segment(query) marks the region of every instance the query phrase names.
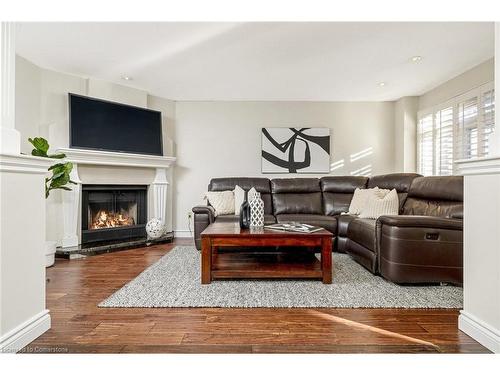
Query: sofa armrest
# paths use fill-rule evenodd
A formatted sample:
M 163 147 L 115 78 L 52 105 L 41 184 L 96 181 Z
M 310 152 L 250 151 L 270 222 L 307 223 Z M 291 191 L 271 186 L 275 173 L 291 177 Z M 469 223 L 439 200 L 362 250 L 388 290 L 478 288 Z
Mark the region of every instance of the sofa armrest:
M 192 208 L 194 215 L 194 237 L 195 245 L 198 250 L 201 250 L 201 234 L 205 228 L 209 226 L 210 224 L 214 222 L 215 218 L 215 211 L 213 207 L 204 205 L 205 206 L 199 205 L 201 206 L 196 206 Z
M 210 224 L 211 222 L 212 224 L 215 218 L 215 210 L 212 206 L 204 205 L 200 205 L 192 208 L 192 212 L 196 215 L 197 214 L 205 214 L 208 216 Z
M 445 218 L 430 216 L 406 215 L 386 215 L 378 218 L 378 223 L 383 225 L 387 225 L 399 227 L 421 227 L 441 229 L 463 230 L 463 220 L 459 219 L 451 218 Z

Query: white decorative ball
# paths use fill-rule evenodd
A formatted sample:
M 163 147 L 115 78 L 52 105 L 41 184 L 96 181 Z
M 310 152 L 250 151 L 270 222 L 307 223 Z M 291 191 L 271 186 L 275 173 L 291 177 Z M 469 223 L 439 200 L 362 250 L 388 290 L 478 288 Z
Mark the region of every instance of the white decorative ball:
M 153 217 L 146 225 L 146 231 L 150 239 L 157 239 L 161 237 L 163 235 L 164 231 L 164 227 L 163 223 L 160 219 L 154 218 Z

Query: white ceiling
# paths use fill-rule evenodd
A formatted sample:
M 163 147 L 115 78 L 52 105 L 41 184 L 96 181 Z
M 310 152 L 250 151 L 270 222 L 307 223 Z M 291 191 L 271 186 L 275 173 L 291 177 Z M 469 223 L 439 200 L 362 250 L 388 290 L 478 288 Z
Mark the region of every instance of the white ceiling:
M 404 96 L 421 94 L 453 77 L 494 56 L 494 23 L 204 23 L 176 23 L 19 23 L 17 30 L 17 50 L 20 55 L 42 67 L 81 76 L 98 78 L 143 89 L 153 94 L 176 100 L 284 100 L 325 101 L 367 101 L 394 100 Z M 413 63 L 410 58 L 415 55 L 424 57 L 420 63 Z M 131 76 L 134 81 L 124 82 L 121 76 Z M 387 82 L 384 87 L 379 87 L 379 82 Z

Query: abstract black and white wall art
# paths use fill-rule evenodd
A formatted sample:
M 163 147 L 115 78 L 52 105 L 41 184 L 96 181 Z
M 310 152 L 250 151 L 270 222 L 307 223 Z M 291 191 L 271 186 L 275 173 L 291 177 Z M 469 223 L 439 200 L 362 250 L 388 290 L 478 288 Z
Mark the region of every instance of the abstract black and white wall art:
M 262 173 L 329 173 L 330 161 L 330 128 L 278 128 L 262 128 Z

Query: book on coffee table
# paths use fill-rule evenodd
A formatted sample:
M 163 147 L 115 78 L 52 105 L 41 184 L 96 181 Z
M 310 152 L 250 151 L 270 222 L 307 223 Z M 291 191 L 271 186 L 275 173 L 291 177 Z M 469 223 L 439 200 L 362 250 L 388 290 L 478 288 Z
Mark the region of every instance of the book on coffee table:
M 264 227 L 267 229 L 285 231 L 297 232 L 306 233 L 311 233 L 322 230 L 323 228 L 307 224 L 297 223 L 278 223 L 280 224 L 265 225 Z

